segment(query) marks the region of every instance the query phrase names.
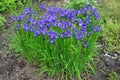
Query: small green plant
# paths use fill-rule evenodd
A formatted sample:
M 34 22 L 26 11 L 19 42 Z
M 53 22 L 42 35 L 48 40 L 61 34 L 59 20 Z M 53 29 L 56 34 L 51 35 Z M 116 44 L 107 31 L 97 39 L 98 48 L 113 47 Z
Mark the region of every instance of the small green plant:
M 112 71 L 113 72 L 109 73 L 108 80 L 120 80 L 120 78 L 116 72 Z
M 52 7 L 46 8 L 44 4 L 40 4 L 40 9 L 36 10 L 35 11 L 32 7 L 28 8 L 26 6 L 23 12 L 21 12 L 17 17 L 16 15 L 11 18 L 14 22 L 15 28 L 16 30 L 14 34 L 14 37 L 11 38 L 12 44 L 10 44 L 15 50 L 19 51 L 24 58 L 29 62 L 33 64 L 37 62 L 41 67 L 41 73 L 48 72 L 48 75 L 52 77 L 61 73 L 62 77 L 61 79 L 65 76 L 67 76 L 69 80 L 73 78 L 74 77 L 78 77 L 79 80 L 81 80 L 80 74 L 81 72 L 84 68 L 87 62 L 95 55 L 94 53 L 95 49 L 94 49 L 96 41 L 97 40 L 99 36 L 100 26 L 100 17 L 96 8 L 91 5 L 87 5 L 79 10 L 75 9 L 65 9 L 56 7 Z
M 4 29 L 3 26 L 4 26 L 4 22 L 6 22 L 6 20 L 1 14 L 0 17 L 0 30 Z

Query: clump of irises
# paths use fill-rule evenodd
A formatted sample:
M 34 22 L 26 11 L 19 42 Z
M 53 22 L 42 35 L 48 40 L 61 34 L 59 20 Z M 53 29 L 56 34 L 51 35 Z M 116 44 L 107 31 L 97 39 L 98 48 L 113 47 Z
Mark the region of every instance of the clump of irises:
M 30 8 L 25 8 L 23 13 L 21 15 L 17 16 L 13 16 L 12 18 L 13 22 L 15 20 L 19 23 L 17 24 L 16 25 L 16 30 L 22 29 L 27 32 L 28 31 L 32 32 L 34 35 L 34 37 L 36 37 L 40 35 L 49 36 L 49 40 L 51 44 L 54 44 L 54 40 L 60 38 L 66 38 L 75 37 L 75 40 L 79 40 L 83 41 L 87 36 L 96 32 L 99 32 L 100 30 L 100 25 L 97 24 L 97 25 L 91 20 L 94 18 L 95 18 L 95 22 L 99 21 L 100 17 L 98 13 L 97 9 L 90 5 L 87 5 L 83 8 L 78 9 L 80 10 L 65 9 L 54 7 L 46 8 L 44 4 L 41 4 L 40 7 L 44 15 L 37 15 L 35 11 Z M 24 23 L 25 18 L 26 20 Z
M 38 62 L 42 63 L 42 67 L 46 67 L 47 65 L 47 71 L 48 71 L 50 75 L 57 75 L 58 73 L 62 73 L 62 74 L 74 77 L 77 76 L 80 80 L 80 73 L 84 67 L 85 63 L 89 60 L 90 55 L 93 54 L 94 47 L 96 40 L 97 40 L 100 29 L 100 23 L 99 25 L 100 20 L 100 16 L 96 8 L 90 4 L 87 4 L 84 8 L 76 9 L 67 9 L 55 7 L 47 7 L 43 4 L 42 3 L 37 11 L 32 8 L 25 7 L 23 12 L 21 12 L 21 14 L 17 16 L 12 16 L 12 20 L 14 21 L 15 25 L 16 34 L 16 38 L 20 38 L 19 39 L 15 45 L 19 46 L 24 56 L 28 61 L 33 62 Z

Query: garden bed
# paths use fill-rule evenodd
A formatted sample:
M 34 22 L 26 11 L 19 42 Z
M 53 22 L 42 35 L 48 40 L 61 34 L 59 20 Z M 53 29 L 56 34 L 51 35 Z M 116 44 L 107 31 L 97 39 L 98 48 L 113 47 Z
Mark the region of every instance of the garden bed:
M 38 74 L 39 72 L 35 70 L 40 68 L 37 67 L 39 66 L 33 66 L 28 63 L 22 58 L 19 55 L 19 53 L 17 53 L 13 50 L 11 51 L 8 46 L 7 35 L 4 31 L 0 31 L 1 35 L 0 33 L 0 80 L 34 80 L 37 75 L 38 77 Z M 94 59 L 96 59 L 95 62 L 95 74 L 91 73 L 90 73 L 87 75 L 84 71 L 81 75 L 83 79 L 84 80 L 109 80 L 107 79 L 111 78 L 111 80 L 118 80 L 120 79 L 119 74 L 120 76 L 120 55 L 119 53 L 115 53 L 109 52 L 105 50 L 104 49 L 105 45 L 104 43 L 104 39 L 102 38 L 100 38 L 98 42 L 98 45 L 100 49 L 100 54 L 96 55 Z M 39 80 L 58 80 L 60 79 L 60 75 L 57 76 L 53 78 L 48 77 L 48 75 L 49 74 L 45 73 L 43 75 L 39 77 Z M 7 31 L 8 30 L 9 30 L 11 25 L 10 18 L 9 16 L 6 16 L 7 22 L 5 25 Z M 72 79 L 75 80 L 77 79 Z

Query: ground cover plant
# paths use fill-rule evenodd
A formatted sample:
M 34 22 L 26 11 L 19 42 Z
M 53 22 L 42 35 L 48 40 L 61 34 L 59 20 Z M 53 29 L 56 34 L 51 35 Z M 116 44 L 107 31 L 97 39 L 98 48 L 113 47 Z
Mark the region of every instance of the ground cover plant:
M 12 41 L 11 47 L 15 49 L 16 51 L 20 52 L 23 57 L 29 62 L 32 64 L 37 63 L 42 67 L 41 69 L 42 73 L 47 72 L 48 72 L 49 76 L 54 76 L 60 74 L 63 76 L 61 77 L 67 76 L 66 79 L 68 78 L 69 79 L 74 77 L 78 77 L 79 80 L 81 80 L 80 74 L 82 70 L 83 70 L 86 63 L 94 56 L 95 46 L 96 40 L 97 40 L 99 36 L 100 26 L 100 16 L 96 8 L 91 5 L 92 4 L 88 4 L 84 7 L 79 9 L 66 9 L 55 7 L 50 7 L 46 8 L 44 4 L 40 4 L 40 9 L 36 10 L 33 9 L 35 8 L 29 7 L 25 7 L 24 11 L 22 12 L 18 15 L 13 16 L 12 19 L 14 23 L 15 29 L 14 37 L 11 38 L 11 43 Z

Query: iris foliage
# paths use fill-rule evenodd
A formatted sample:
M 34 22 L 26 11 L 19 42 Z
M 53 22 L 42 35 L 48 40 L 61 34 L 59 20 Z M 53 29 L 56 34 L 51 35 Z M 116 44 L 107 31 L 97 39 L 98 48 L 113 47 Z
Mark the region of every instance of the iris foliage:
M 74 77 L 78 77 L 80 80 L 80 74 L 82 70 L 83 70 L 85 65 L 92 56 L 94 56 L 95 46 L 96 40 L 98 39 L 100 28 L 100 16 L 96 8 L 94 7 L 90 4 L 88 6 L 88 3 L 85 7 L 78 9 L 67 9 L 55 7 L 48 7 L 48 8 L 43 4 L 41 4 L 39 9 L 35 10 L 31 7 L 25 7 L 23 12 L 20 13 L 20 15 L 16 15 L 12 16 L 12 19 L 14 23 L 15 29 L 14 37 L 12 37 L 12 42 L 14 42 L 10 45 L 15 49 L 20 52 L 23 57 L 31 63 L 38 63 L 42 67 L 41 70 L 43 73 L 47 71 L 50 76 L 54 76 L 58 74 L 65 75 L 63 76 L 67 76 L 70 78 Z

